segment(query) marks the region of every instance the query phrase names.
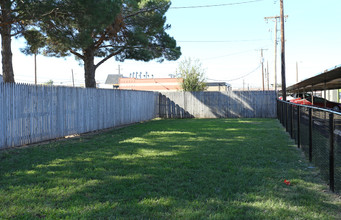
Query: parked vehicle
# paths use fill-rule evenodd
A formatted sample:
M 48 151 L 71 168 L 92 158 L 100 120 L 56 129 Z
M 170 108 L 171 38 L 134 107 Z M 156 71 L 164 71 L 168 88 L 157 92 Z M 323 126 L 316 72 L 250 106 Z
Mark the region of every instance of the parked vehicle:
M 335 111 L 341 111 L 341 103 L 333 102 L 330 101 L 320 97 L 313 96 L 313 103 L 312 100 L 312 96 L 309 94 L 296 94 L 293 96 L 297 98 L 295 99 L 293 99 L 289 101 L 297 104 L 308 105 L 312 105 L 317 106 L 322 108 L 326 108 L 324 107 L 331 109 Z
M 306 99 L 298 98 L 291 100 L 290 102 L 303 105 L 312 105 L 312 103 Z
M 329 108 L 335 111 L 340 111 L 341 109 L 341 103 L 333 102 L 330 101 L 320 97 L 315 97 L 314 95 L 313 100 L 313 105 L 318 106 L 324 108 L 324 107 Z M 310 102 L 312 102 L 311 96 L 306 99 Z
M 295 97 L 291 96 L 287 96 L 286 99 L 288 101 L 295 99 Z M 283 97 L 281 96 L 278 98 L 281 100 L 283 100 Z

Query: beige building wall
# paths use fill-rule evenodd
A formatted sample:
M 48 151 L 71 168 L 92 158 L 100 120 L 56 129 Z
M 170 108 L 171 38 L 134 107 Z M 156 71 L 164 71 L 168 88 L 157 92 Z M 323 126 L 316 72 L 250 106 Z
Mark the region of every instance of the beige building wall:
M 227 86 L 207 86 L 206 91 L 227 91 Z

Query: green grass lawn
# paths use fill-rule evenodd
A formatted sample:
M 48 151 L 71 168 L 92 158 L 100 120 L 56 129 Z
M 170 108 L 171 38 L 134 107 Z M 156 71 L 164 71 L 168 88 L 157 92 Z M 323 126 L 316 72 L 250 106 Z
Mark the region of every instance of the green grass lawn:
M 328 186 L 321 180 L 317 170 L 311 168 L 302 154 L 295 146 L 276 119 L 191 119 L 189 120 L 156 120 L 94 135 L 88 135 L 27 148 L 0 151 L 0 219 L 37 219 L 41 218 L 52 219 L 170 219 L 341 219 L 341 201 L 336 195 L 328 192 Z M 284 185 L 284 178 L 292 181 L 290 186 Z

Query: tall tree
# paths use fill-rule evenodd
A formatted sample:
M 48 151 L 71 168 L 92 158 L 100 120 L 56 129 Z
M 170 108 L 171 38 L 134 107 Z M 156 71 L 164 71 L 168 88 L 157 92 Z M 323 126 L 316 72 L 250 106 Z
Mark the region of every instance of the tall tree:
M 98 67 L 109 59 L 114 57 L 119 61 L 130 59 L 149 61 L 153 59 L 158 59 L 161 63 L 164 59 L 171 60 L 175 60 L 179 58 L 181 54 L 180 49 L 176 44 L 175 39 L 169 36 L 165 31 L 171 27 L 165 24 L 166 19 L 165 14 L 170 5 L 170 0 L 67 0 L 63 1 L 55 0 L 45 1 L 44 7 L 50 12 L 38 24 L 39 28 L 47 35 L 47 47 L 46 54 L 53 56 L 66 56 L 73 54 L 84 62 L 84 70 L 86 87 L 96 87 L 95 72 Z M 95 63 L 95 57 L 103 58 L 97 63 Z
M 1 13 L 0 16 L 0 25 L 1 43 L 2 65 L 3 74 L 3 78 L 4 82 L 14 82 L 14 76 L 12 62 L 11 38 L 12 36 L 12 27 L 15 22 L 14 20 L 13 9 L 13 1 L 9 0 L 0 0 Z
M 205 70 L 202 66 L 201 62 L 198 59 L 194 60 L 190 59 L 192 58 L 187 58 L 183 60 L 179 63 L 179 64 L 176 75 L 178 78 L 183 78 L 183 81 L 181 85 L 184 91 L 201 91 L 205 90 L 206 85 L 205 80 Z
M 18 36 L 24 32 L 26 26 L 32 18 L 36 15 L 30 9 L 30 7 L 35 4 L 30 4 L 30 2 L 38 0 L 0 0 L 0 27 L 1 43 L 2 65 L 2 70 L 3 74 L 4 82 L 14 82 L 14 74 L 12 62 L 12 56 L 11 41 L 13 36 Z

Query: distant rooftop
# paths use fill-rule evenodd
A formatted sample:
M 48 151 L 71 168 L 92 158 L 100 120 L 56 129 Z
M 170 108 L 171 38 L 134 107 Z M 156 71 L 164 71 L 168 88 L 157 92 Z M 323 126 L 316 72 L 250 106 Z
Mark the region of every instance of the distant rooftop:
M 231 87 L 231 85 L 225 82 L 206 82 L 206 85 L 209 86 L 224 86 Z
M 124 78 L 122 74 L 108 74 L 107 79 L 106 78 L 105 84 L 118 84 L 119 82 L 119 78 Z

